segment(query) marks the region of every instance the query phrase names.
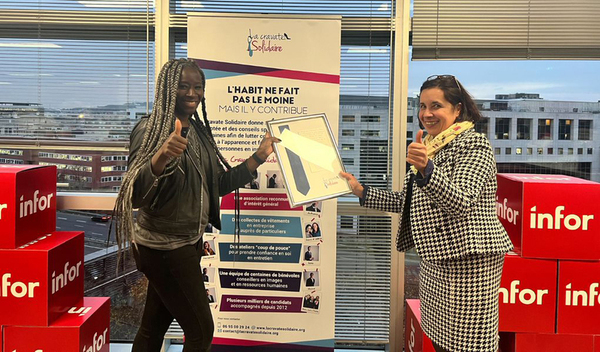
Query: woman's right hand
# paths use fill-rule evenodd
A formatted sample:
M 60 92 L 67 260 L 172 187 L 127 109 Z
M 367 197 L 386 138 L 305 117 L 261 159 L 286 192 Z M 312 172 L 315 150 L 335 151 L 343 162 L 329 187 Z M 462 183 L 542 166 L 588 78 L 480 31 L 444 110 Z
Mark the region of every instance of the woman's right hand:
M 167 158 L 173 158 L 181 156 L 187 147 L 188 141 L 186 138 L 181 136 L 182 126 L 181 120 L 177 119 L 175 123 L 175 131 L 172 132 L 167 139 L 163 144 L 159 150 L 159 153 L 163 156 Z
M 353 195 L 354 193 L 357 197 L 362 198 L 363 196 L 364 188 L 358 181 L 351 173 L 342 172 L 341 171 L 339 175 L 343 178 L 347 180 L 351 188 Z
M 181 156 L 187 147 L 188 141 L 186 138 L 181 136 L 182 126 L 181 122 L 178 118 L 175 123 L 175 131 L 171 133 L 167 139 L 160 148 L 158 152 L 152 157 L 152 171 L 157 176 L 161 174 L 171 158 L 175 158 Z

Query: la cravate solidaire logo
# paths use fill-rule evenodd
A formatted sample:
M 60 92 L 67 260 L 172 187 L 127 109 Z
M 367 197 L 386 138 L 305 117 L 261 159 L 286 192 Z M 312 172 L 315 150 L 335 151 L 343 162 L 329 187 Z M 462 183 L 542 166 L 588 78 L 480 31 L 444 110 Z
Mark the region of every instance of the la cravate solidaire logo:
M 254 57 L 253 56 L 255 52 L 262 53 L 271 53 L 282 52 L 284 49 L 283 42 L 292 40 L 290 36 L 286 32 L 281 33 L 269 34 L 253 34 L 251 29 L 249 29 L 249 34 L 247 38 L 248 43 L 247 50 L 250 57 Z

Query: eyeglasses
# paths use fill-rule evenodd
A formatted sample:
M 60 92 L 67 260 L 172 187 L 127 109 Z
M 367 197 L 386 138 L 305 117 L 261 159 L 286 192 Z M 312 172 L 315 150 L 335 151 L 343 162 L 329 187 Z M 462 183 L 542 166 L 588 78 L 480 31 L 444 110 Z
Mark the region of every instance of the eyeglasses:
M 462 94 L 462 90 L 458 80 L 454 75 L 430 75 L 432 76 L 427 77 L 426 81 L 430 81 L 438 79 L 442 79 L 451 78 L 453 79 L 460 93 Z

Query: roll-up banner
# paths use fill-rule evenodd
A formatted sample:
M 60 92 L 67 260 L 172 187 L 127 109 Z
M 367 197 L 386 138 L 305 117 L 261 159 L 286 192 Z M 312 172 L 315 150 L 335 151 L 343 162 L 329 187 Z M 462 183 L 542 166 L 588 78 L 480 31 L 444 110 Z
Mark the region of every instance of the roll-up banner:
M 204 247 L 210 246 L 212 254 L 203 257 L 201 264 L 215 326 L 213 351 L 333 351 L 334 343 L 337 200 L 333 198 L 291 208 L 284 187 L 283 176 L 273 153 L 258 169 L 258 177 L 240 192 L 240 239 L 235 238 L 234 194 L 223 197 L 221 204 L 222 230 L 204 234 Z M 195 59 L 206 74 L 206 110 L 215 139 L 223 154 L 232 166 L 241 163 L 255 151 L 266 131 L 266 120 L 325 113 L 337 141 L 339 108 L 341 18 L 337 16 L 252 15 L 195 13 L 188 16 L 188 57 Z M 303 168 L 319 168 L 303 159 Z M 307 133 L 306 138 L 317 138 Z

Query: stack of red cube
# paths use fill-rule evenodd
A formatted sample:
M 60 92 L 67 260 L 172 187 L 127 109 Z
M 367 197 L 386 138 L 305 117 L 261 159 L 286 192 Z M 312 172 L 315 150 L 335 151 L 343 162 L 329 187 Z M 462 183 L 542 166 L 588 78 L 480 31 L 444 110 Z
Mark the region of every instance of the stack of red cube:
M 1 329 L 0 342 L 3 351 L 86 352 L 109 352 L 110 298 L 83 298 L 84 276 L 84 232 L 56 232 L 56 166 L 24 166 L 0 165 L 0 325 Z
M 497 213 L 515 247 L 514 253 L 507 253 L 499 295 L 501 346 L 503 352 L 600 352 L 600 294 L 600 183 L 562 175 L 498 174 Z

